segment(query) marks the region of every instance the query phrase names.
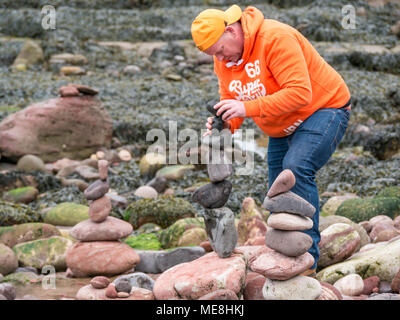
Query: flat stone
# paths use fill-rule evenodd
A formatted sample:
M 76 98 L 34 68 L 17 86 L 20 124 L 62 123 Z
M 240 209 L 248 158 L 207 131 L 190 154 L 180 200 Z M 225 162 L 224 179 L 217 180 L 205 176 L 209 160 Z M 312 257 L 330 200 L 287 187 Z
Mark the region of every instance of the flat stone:
M 294 231 L 307 230 L 313 228 L 313 221 L 307 217 L 294 214 L 286 213 L 273 213 L 275 214 L 270 214 L 267 223 L 268 226 L 272 228 L 281 230 Z
M 300 276 L 295 277 L 284 281 L 277 280 L 273 280 L 266 278 L 262 292 L 265 300 L 315 300 L 321 295 L 322 289 L 319 281 L 315 279 L 310 277 Z
M 90 203 L 89 208 L 89 215 L 91 221 L 99 223 L 102 222 L 107 218 L 110 213 L 112 209 L 111 201 L 108 197 L 104 195 L 104 196 Z
M 250 266 L 251 270 L 252 270 L 261 274 L 267 278 L 274 280 L 287 280 L 296 276 L 300 274 L 310 268 L 314 263 L 314 259 L 312 255 L 307 252 L 297 257 L 289 257 L 275 251 L 271 251 L 261 255 L 252 262 Z
M 202 186 L 195 191 L 192 196 L 192 201 L 200 204 L 205 208 L 209 209 L 220 208 L 224 206 L 228 200 L 232 189 L 232 184 L 227 180 L 215 183 L 210 183 Z
M 107 288 L 107 287 L 110 283 L 110 279 L 106 277 L 102 276 L 97 276 L 92 279 L 91 278 L 90 284 L 96 289 L 100 289 Z
M 154 280 L 148 275 L 144 273 L 140 272 L 134 272 L 136 273 L 132 273 L 125 275 L 120 276 L 113 281 L 117 288 L 119 283 L 119 282 L 123 280 L 125 281 L 125 280 L 129 281 L 130 284 L 132 288 L 141 288 L 152 291 L 154 286 Z
M 89 219 L 81 222 L 74 226 L 70 232 L 71 236 L 81 241 L 97 241 L 118 240 L 127 236 L 131 234 L 133 230 L 132 225 L 127 222 L 120 219 L 114 217 L 108 216 L 102 223 L 98 223 L 94 222 Z
M 278 176 L 273 183 L 268 191 L 267 195 L 270 199 L 271 198 L 281 193 L 289 191 L 295 185 L 296 181 L 295 177 L 293 173 L 290 169 L 284 169 Z
M 110 187 L 108 182 L 105 182 L 99 179 L 100 180 L 97 180 L 91 184 L 89 186 L 84 192 L 84 194 L 87 200 L 96 200 L 104 196 L 108 191 Z
M 311 247 L 313 243 L 312 239 L 309 235 L 299 231 L 284 231 L 271 228 L 268 228 L 266 235 L 266 245 L 276 251 L 288 256 L 292 257 L 296 257 L 301 255 L 308 251 Z
M 294 193 L 289 191 L 277 195 L 271 198 L 267 196 L 264 200 L 263 205 L 264 208 L 271 212 L 276 213 L 284 212 L 285 213 L 291 213 L 300 215 L 312 218 L 316 210 L 313 205 L 312 205 L 301 197 Z
M 229 208 L 223 207 L 224 208 L 217 209 L 205 210 L 204 216 L 204 220 L 208 237 L 213 250 L 217 253 L 219 257 L 224 258 L 229 257 L 236 246 L 238 238 L 238 236 L 235 224 L 235 215 Z

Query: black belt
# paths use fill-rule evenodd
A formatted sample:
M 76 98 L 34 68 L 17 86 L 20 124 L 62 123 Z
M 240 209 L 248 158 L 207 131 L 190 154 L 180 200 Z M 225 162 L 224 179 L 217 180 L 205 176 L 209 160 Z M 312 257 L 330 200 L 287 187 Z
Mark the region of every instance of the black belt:
M 343 106 L 339 108 L 344 108 L 348 107 L 351 103 L 351 97 L 349 100 L 344 106 Z

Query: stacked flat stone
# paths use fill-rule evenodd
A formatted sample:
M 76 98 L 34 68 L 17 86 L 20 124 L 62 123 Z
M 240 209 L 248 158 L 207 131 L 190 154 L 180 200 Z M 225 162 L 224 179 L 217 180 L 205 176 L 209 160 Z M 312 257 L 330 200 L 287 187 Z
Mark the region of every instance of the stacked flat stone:
M 124 243 L 118 240 L 131 234 L 133 230 L 132 225 L 120 219 L 109 216 L 112 208 L 110 199 L 106 194 L 109 189 L 109 184 L 107 180 L 108 174 L 108 161 L 104 160 L 98 160 L 98 166 L 100 179 L 91 184 L 85 189 L 84 194 L 89 203 L 89 219 L 83 221 L 75 225 L 70 232 L 71 236 L 79 240 L 68 252 L 66 257 L 67 265 L 75 276 L 100 275 L 110 275 L 122 273 L 130 269 L 139 262 L 139 256 L 134 250 Z M 100 258 L 101 254 L 96 254 L 97 251 L 111 251 L 107 260 L 95 263 L 96 258 Z M 87 261 L 85 255 L 92 255 L 93 266 Z M 124 254 L 124 262 L 119 256 L 112 257 L 114 254 L 119 255 Z
M 263 294 L 265 299 L 274 299 L 278 298 L 275 293 L 278 289 L 286 286 L 286 282 L 290 288 L 289 280 L 294 281 L 299 284 L 303 283 L 315 287 L 309 292 L 320 292 L 320 283 L 316 280 L 311 278 L 300 280 L 304 278 L 300 274 L 309 269 L 314 263 L 314 258 L 308 251 L 311 247 L 313 243 L 312 238 L 307 234 L 301 231 L 307 230 L 313 227 L 313 223 L 312 218 L 316 210 L 311 204 L 290 190 L 294 186 L 296 181 L 294 175 L 291 170 L 286 169 L 277 177 L 267 194 L 262 206 L 271 212 L 267 222 L 267 230 L 265 240 L 266 246 L 274 250 L 258 261 L 254 263 L 252 267 L 254 271 L 261 270 L 268 279 L 265 283 L 263 289 Z M 309 299 L 316 299 L 318 296 L 310 296 Z
M 235 215 L 230 209 L 224 206 L 227 202 L 232 189 L 232 184 L 227 179 L 232 173 L 232 161 L 229 160 L 224 149 L 225 143 L 228 145 L 232 138 L 229 130 L 225 129 L 219 132 L 214 131 L 212 135 L 204 137 L 202 143 L 209 147 L 206 156 L 208 174 L 211 182 L 199 188 L 193 193 L 192 200 L 202 205 L 205 209 L 204 217 L 207 234 L 212 248 L 217 254 L 221 258 L 229 257 L 236 246 L 238 237 L 235 225 Z

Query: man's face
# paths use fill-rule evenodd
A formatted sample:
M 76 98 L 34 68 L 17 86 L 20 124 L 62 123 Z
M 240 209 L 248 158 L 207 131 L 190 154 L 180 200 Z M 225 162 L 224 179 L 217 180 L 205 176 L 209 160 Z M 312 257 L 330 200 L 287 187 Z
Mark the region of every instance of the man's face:
M 243 52 L 243 41 L 241 41 L 240 37 L 236 32 L 231 30 L 229 31 L 226 30 L 224 33 L 216 43 L 206 50 L 204 52 L 209 55 L 215 56 L 219 61 L 233 62 L 237 63 L 241 59 Z

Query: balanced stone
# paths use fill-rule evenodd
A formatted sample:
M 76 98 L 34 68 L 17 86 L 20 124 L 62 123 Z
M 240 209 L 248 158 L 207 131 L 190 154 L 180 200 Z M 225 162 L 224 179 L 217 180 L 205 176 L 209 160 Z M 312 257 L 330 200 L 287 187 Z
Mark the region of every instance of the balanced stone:
M 109 184 L 107 181 L 103 181 L 99 179 L 100 180 L 97 180 L 91 184 L 89 186 L 84 192 L 84 196 L 85 196 L 87 200 L 96 200 L 102 197 L 108 192 L 109 188 Z
M 229 177 L 232 173 L 233 169 L 232 168 L 232 161 L 230 161 L 223 150 L 216 152 L 210 150 L 208 154 L 209 163 L 207 165 L 208 173 L 209 179 L 210 177 L 211 182 L 217 182 L 222 181 Z
M 224 207 L 217 209 L 205 210 L 204 218 L 207 234 L 209 238 L 211 246 L 220 258 L 224 258 L 229 257 L 236 246 L 238 238 L 237 231 L 235 225 L 235 214 L 228 208 Z
M 200 204 L 205 208 L 210 209 L 219 208 L 223 207 L 228 200 L 232 188 L 232 184 L 227 180 L 225 180 L 220 182 L 207 184 L 199 188 L 194 192 L 192 196 L 192 200 Z
M 201 138 L 201 143 L 206 146 L 210 147 L 210 148 L 215 150 L 219 149 L 223 150 L 225 148 L 232 147 L 232 135 L 229 129 L 223 129 L 222 131 L 218 132 L 218 130 L 214 129 L 213 129 L 211 135 L 208 135 Z
M 81 241 L 97 241 L 118 240 L 132 234 L 133 228 L 131 224 L 127 222 L 120 219 L 114 217 L 108 216 L 102 223 L 98 223 L 94 222 L 89 219 L 81 222 L 74 226 L 70 232 L 71 236 Z
M 305 230 L 309 229 L 313 227 L 313 222 L 310 218 L 294 214 L 284 213 L 276 213 L 270 215 L 267 222 L 268 226 L 275 229 L 291 231 L 301 230 Z
M 106 196 L 104 196 L 90 203 L 89 208 L 89 216 L 92 221 L 98 223 L 104 221 L 112 210 L 111 200 Z
M 99 160 L 98 163 L 98 167 L 100 179 L 103 181 L 107 180 L 108 174 L 108 161 L 106 160 Z
M 294 193 L 290 191 L 288 191 L 275 196 L 271 198 L 267 196 L 264 200 L 263 207 L 271 212 L 277 213 L 280 212 L 291 213 L 300 215 L 312 218 L 316 210 L 313 205 L 312 205 L 301 197 Z
M 289 191 L 295 184 L 297 182 L 293 173 L 290 169 L 285 169 L 280 173 L 271 186 L 267 194 L 267 196 L 271 198 L 278 194 Z
M 265 240 L 268 247 L 285 255 L 292 257 L 296 257 L 301 255 L 308 251 L 311 247 L 313 243 L 312 238 L 307 234 L 303 232 L 297 231 L 284 231 L 271 228 L 268 228 L 266 234 Z

